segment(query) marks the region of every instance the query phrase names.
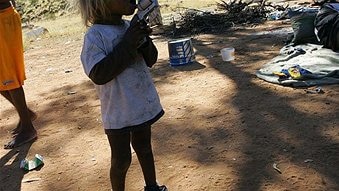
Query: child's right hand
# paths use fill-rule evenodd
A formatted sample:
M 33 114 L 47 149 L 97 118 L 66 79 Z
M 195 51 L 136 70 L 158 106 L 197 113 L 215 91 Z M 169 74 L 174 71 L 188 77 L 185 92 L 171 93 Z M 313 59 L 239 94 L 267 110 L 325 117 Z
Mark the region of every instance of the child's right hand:
M 152 30 L 150 28 L 145 22 L 137 22 L 139 21 L 134 22 L 132 21 L 130 26 L 127 30 L 123 38 L 124 42 L 126 42 L 130 47 L 134 49 L 134 48 L 137 49 L 139 45 L 139 42 L 151 33 Z

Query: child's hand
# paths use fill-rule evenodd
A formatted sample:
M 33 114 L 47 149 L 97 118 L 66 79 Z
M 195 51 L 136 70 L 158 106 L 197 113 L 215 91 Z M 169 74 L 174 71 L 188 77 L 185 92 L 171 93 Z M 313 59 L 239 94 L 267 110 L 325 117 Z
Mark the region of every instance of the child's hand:
M 152 32 L 152 30 L 148 24 L 149 23 L 146 23 L 143 19 L 141 22 L 140 20 L 140 25 L 141 29 L 142 29 L 146 30 L 147 34 L 148 37 Z
M 146 42 L 145 42 L 138 48 L 138 52 L 141 53 L 148 67 L 152 67 L 156 62 L 158 57 L 158 53 L 157 49 L 152 41 L 153 40 L 149 37 L 146 37 Z
M 140 21 L 138 22 L 131 22 L 131 24 L 129 28 L 127 30 L 123 38 L 124 42 L 125 42 L 134 49 L 135 48 L 136 50 L 139 45 L 139 41 L 140 42 L 153 31 L 151 29 L 145 22 L 140 22 Z

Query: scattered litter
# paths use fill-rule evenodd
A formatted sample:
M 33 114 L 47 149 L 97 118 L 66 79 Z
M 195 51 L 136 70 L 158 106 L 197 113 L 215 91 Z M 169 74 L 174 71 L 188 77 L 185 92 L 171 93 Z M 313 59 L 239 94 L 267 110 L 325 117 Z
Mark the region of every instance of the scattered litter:
M 255 36 L 268 35 L 277 35 L 275 36 L 282 35 L 286 35 L 286 36 L 293 33 L 293 29 L 290 27 L 285 27 L 287 28 L 283 28 L 272 30 L 264 31 L 252 33 L 251 35 Z
M 315 91 L 318 93 L 325 93 L 321 87 L 316 87 Z
M 282 174 L 281 170 L 279 169 L 276 163 L 273 163 L 273 167 L 278 173 Z
M 54 70 L 54 68 L 47 68 L 46 71 L 49 72 Z
M 202 42 L 201 45 L 212 45 L 214 43 L 212 42 Z
M 78 93 L 75 91 L 70 91 L 66 94 L 71 95 Z
M 30 178 L 22 180 L 22 183 L 31 183 L 32 182 L 39 181 L 42 179 L 40 178 Z
M 283 11 L 277 10 L 276 11 L 270 12 L 268 15 L 268 19 L 271 20 L 278 20 L 285 17 L 285 15 L 283 15 L 287 12 Z
M 43 157 L 41 155 L 37 154 L 36 154 L 33 160 L 31 160 L 23 159 L 20 163 L 20 168 L 26 170 L 24 171 L 29 171 L 37 168 L 43 165 L 44 164 L 43 161 Z
M 74 72 L 72 70 L 68 69 L 64 71 L 66 72 L 64 73 L 69 73 Z
M 309 163 L 314 161 L 311 159 L 307 159 L 303 161 L 305 162 L 303 163 Z
M 305 92 L 309 94 L 321 94 L 325 93 L 321 87 L 317 87 L 313 90 L 306 89 Z

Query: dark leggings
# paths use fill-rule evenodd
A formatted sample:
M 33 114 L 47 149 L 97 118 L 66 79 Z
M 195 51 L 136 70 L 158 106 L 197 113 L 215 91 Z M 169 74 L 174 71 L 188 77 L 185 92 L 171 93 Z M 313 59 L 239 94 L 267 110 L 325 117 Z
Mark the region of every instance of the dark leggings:
M 151 144 L 151 126 L 143 127 L 141 130 L 124 132 L 117 132 L 111 133 L 107 135 L 111 149 L 111 162 L 110 177 L 113 191 L 125 191 L 125 180 L 128 169 L 131 163 L 132 158 L 131 153 L 130 143 L 132 143 L 133 148 L 135 151 L 138 159 L 141 166 L 145 181 L 146 186 L 153 186 L 157 184 L 156 179 L 154 161 Z

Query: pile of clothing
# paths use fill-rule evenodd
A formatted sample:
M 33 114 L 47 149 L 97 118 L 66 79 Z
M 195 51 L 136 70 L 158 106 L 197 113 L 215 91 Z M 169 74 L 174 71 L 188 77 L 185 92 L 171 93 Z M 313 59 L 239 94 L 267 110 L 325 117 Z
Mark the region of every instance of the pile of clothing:
M 321 8 L 317 15 L 316 14 L 315 23 L 315 32 L 321 44 L 326 48 L 332 49 L 334 51 L 339 51 L 339 3 L 325 3 Z
M 291 20 L 291 25 L 293 30 L 293 34 L 290 42 L 280 50 L 280 54 L 269 62 L 256 72 L 257 77 L 269 82 L 287 86 L 300 87 L 306 87 L 330 84 L 339 84 L 339 3 L 326 0 L 322 0 L 318 2 L 319 7 L 296 7 L 298 8 L 288 10 L 288 15 Z
M 291 19 L 291 23 L 294 33 L 291 42 L 294 45 L 304 44 L 308 43 L 317 44 L 323 45 L 324 48 L 328 48 L 334 51 L 339 52 L 339 2 L 332 0 L 322 0 L 320 1 L 315 1 L 315 5 L 319 5 L 321 7 L 299 7 L 295 9 L 288 9 L 288 15 Z

